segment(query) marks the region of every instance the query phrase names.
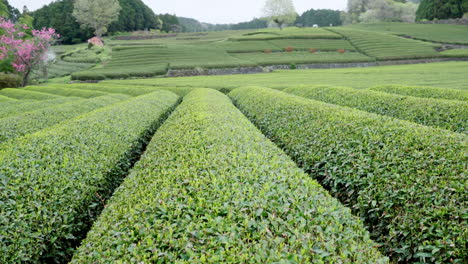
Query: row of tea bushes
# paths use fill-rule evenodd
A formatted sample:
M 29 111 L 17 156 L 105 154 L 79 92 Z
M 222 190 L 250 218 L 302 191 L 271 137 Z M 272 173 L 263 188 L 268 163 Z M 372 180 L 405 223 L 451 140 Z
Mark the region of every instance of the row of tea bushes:
M 383 85 L 370 88 L 370 90 L 383 92 L 395 94 L 411 96 L 427 98 L 454 100 L 468 101 L 468 91 L 464 90 L 433 87 L 427 86 L 415 86 L 393 85 Z
M 0 146 L 0 212 L 0 263 L 64 263 L 80 240 L 104 204 L 106 199 L 118 185 L 139 155 L 155 130 L 179 101 L 178 95 L 165 91 L 159 91 L 93 111 L 53 127 L 8 142 Z
M 292 160 L 261 134 L 259 130 L 240 113 L 226 96 L 217 91 L 209 89 L 196 89 L 185 97 L 183 102 L 156 133 L 142 158 L 116 192 L 74 256 L 72 263 L 331 263 L 385 263 L 386 259 L 379 254 L 359 219 L 351 215 L 351 211 L 333 198 L 315 181 L 298 168 Z
M 33 111 L 44 108 L 73 101 L 82 99 L 81 98 L 71 97 L 63 97 L 59 99 L 37 101 L 33 100 L 16 100 L 12 102 L 2 102 L 0 109 L 0 118 L 2 118 L 14 115 L 21 114 L 25 112 Z
M 307 99 L 271 89 L 251 87 L 244 87 L 232 91 L 230 95 L 239 108 L 270 138 L 281 147 L 305 170 L 322 183 L 333 195 L 352 208 L 356 214 L 363 218 L 374 239 L 381 244 L 383 252 L 395 262 L 426 263 L 462 263 L 466 258 L 467 225 L 466 210 L 468 204 L 466 199 L 467 143 L 466 135 L 428 127 L 409 122 Z
M 12 88 L 8 88 L 0 90 L 0 95 L 6 96 L 12 98 L 22 100 L 49 100 L 63 98 L 63 96 L 55 95 L 44 93 L 34 91 L 30 91 L 22 89 Z
M 82 90 L 70 88 L 69 89 L 67 85 L 62 85 L 61 87 L 41 86 L 28 86 L 22 89 L 24 90 L 33 91 L 51 94 L 69 97 L 73 97 L 90 98 L 107 95 L 107 93 L 100 91 L 92 91 Z
M 425 125 L 437 127 L 459 132 L 466 132 L 468 119 L 468 102 L 427 98 L 398 95 L 369 90 L 363 90 L 344 87 L 314 86 L 299 86 L 287 88 L 282 91 L 311 99 L 318 100 L 333 104 L 350 107 L 370 112 L 406 120 Z
M 59 123 L 79 115 L 105 106 L 110 105 L 129 98 L 129 96 L 123 95 L 109 95 L 107 96 L 97 97 L 90 99 L 85 99 L 57 105 L 21 114 L 0 119 L 0 142 L 6 141 L 32 133 Z

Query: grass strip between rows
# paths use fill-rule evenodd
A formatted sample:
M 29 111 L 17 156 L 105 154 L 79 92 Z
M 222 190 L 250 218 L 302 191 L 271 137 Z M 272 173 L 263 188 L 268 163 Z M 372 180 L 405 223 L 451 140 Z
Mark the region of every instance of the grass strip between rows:
M 116 94 L 105 96 L 97 97 L 90 99 L 85 99 L 40 109 L 35 111 L 28 112 L 21 114 L 0 119 L 0 142 L 2 142 L 26 135 L 51 126 L 87 112 L 131 98 L 129 96 Z
M 463 263 L 467 258 L 467 245 L 468 237 L 466 188 L 467 184 L 466 170 L 468 162 L 466 152 L 468 144 L 466 135 L 428 127 L 408 122 L 303 98 L 267 88 L 244 87 L 231 91 L 230 95 L 238 107 L 271 139 L 281 147 L 305 170 L 322 183 L 333 195 L 352 208 L 356 214 L 363 218 L 373 238 L 382 245 L 382 251 L 395 262 Z
M 106 198 L 110 196 L 139 156 L 156 129 L 180 100 L 178 96 L 166 91 L 158 91 L 93 111 L 63 123 L 24 137 L 18 138 L 0 146 L 0 253 L 0 263 L 64 263 L 68 258 L 104 205 Z
M 297 86 L 284 89 L 283 91 L 289 93 L 307 98 L 357 109 L 410 121 L 421 124 L 451 130 L 455 132 L 465 133 L 467 128 L 468 120 L 468 102 L 450 100 L 427 98 L 423 98 L 391 94 L 377 91 L 356 89 L 344 87 L 316 86 Z
M 231 102 L 228 97 L 217 91 L 209 89 L 197 89 L 186 96 L 183 102 L 156 133 L 142 158 L 116 192 L 73 258 L 72 263 L 384 263 L 388 260 L 379 254 L 359 219 L 351 215 L 351 211 L 333 198 L 317 183 L 296 166 L 293 161 L 264 136 Z

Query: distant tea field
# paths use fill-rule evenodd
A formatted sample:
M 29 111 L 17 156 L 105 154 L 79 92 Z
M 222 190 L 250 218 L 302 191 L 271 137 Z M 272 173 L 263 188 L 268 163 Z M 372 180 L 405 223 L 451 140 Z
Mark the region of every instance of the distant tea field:
M 443 25 L 418 25 L 398 23 L 376 24 L 342 27 L 318 28 L 287 28 L 283 30 L 273 29 L 214 32 L 199 35 L 187 33 L 156 39 L 130 40 L 108 40 L 112 48 L 111 58 L 93 68 L 77 70 L 71 74 L 71 79 L 83 81 L 136 78 L 162 76 L 171 71 L 186 70 L 229 69 L 254 67 L 267 70 L 269 66 L 279 66 L 295 69 L 300 65 L 329 64 L 352 64 L 363 65 L 370 62 L 384 61 L 451 59 L 466 59 L 468 55 L 463 49 L 444 49 L 441 43 L 468 43 L 465 38 L 468 34 L 467 27 Z M 83 50 L 76 50 L 77 55 L 70 51 L 64 58 L 69 63 L 85 56 Z

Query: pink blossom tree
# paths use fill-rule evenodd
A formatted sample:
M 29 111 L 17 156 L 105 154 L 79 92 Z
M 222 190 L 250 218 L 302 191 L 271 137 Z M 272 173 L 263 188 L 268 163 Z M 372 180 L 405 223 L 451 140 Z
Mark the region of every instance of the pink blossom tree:
M 41 63 L 45 58 L 47 51 L 59 36 L 53 28 L 44 28 L 41 30 L 32 30 L 26 25 L 15 24 L 10 21 L 0 17 L 0 60 L 5 60 L 11 57 L 11 63 L 15 71 L 21 75 L 23 79 L 22 85 L 26 86 L 28 82 L 30 75 Z M 24 32 L 31 32 L 30 35 Z

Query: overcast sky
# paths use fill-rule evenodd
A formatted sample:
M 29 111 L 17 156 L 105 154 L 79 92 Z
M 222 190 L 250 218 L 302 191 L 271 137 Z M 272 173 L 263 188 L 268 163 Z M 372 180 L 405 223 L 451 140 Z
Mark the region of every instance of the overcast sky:
M 142 0 L 153 9 L 155 13 L 165 13 L 176 14 L 177 16 L 190 17 L 203 22 L 216 23 L 234 23 L 248 21 L 255 17 L 260 17 L 262 8 L 264 4 L 265 0 Z M 317 9 L 327 9 L 344 10 L 346 5 L 347 0 L 293 0 L 298 13 L 301 13 L 312 8 Z M 31 11 L 39 8 L 53 1 L 54 0 L 8 0 L 9 3 L 21 10 L 25 4 Z

